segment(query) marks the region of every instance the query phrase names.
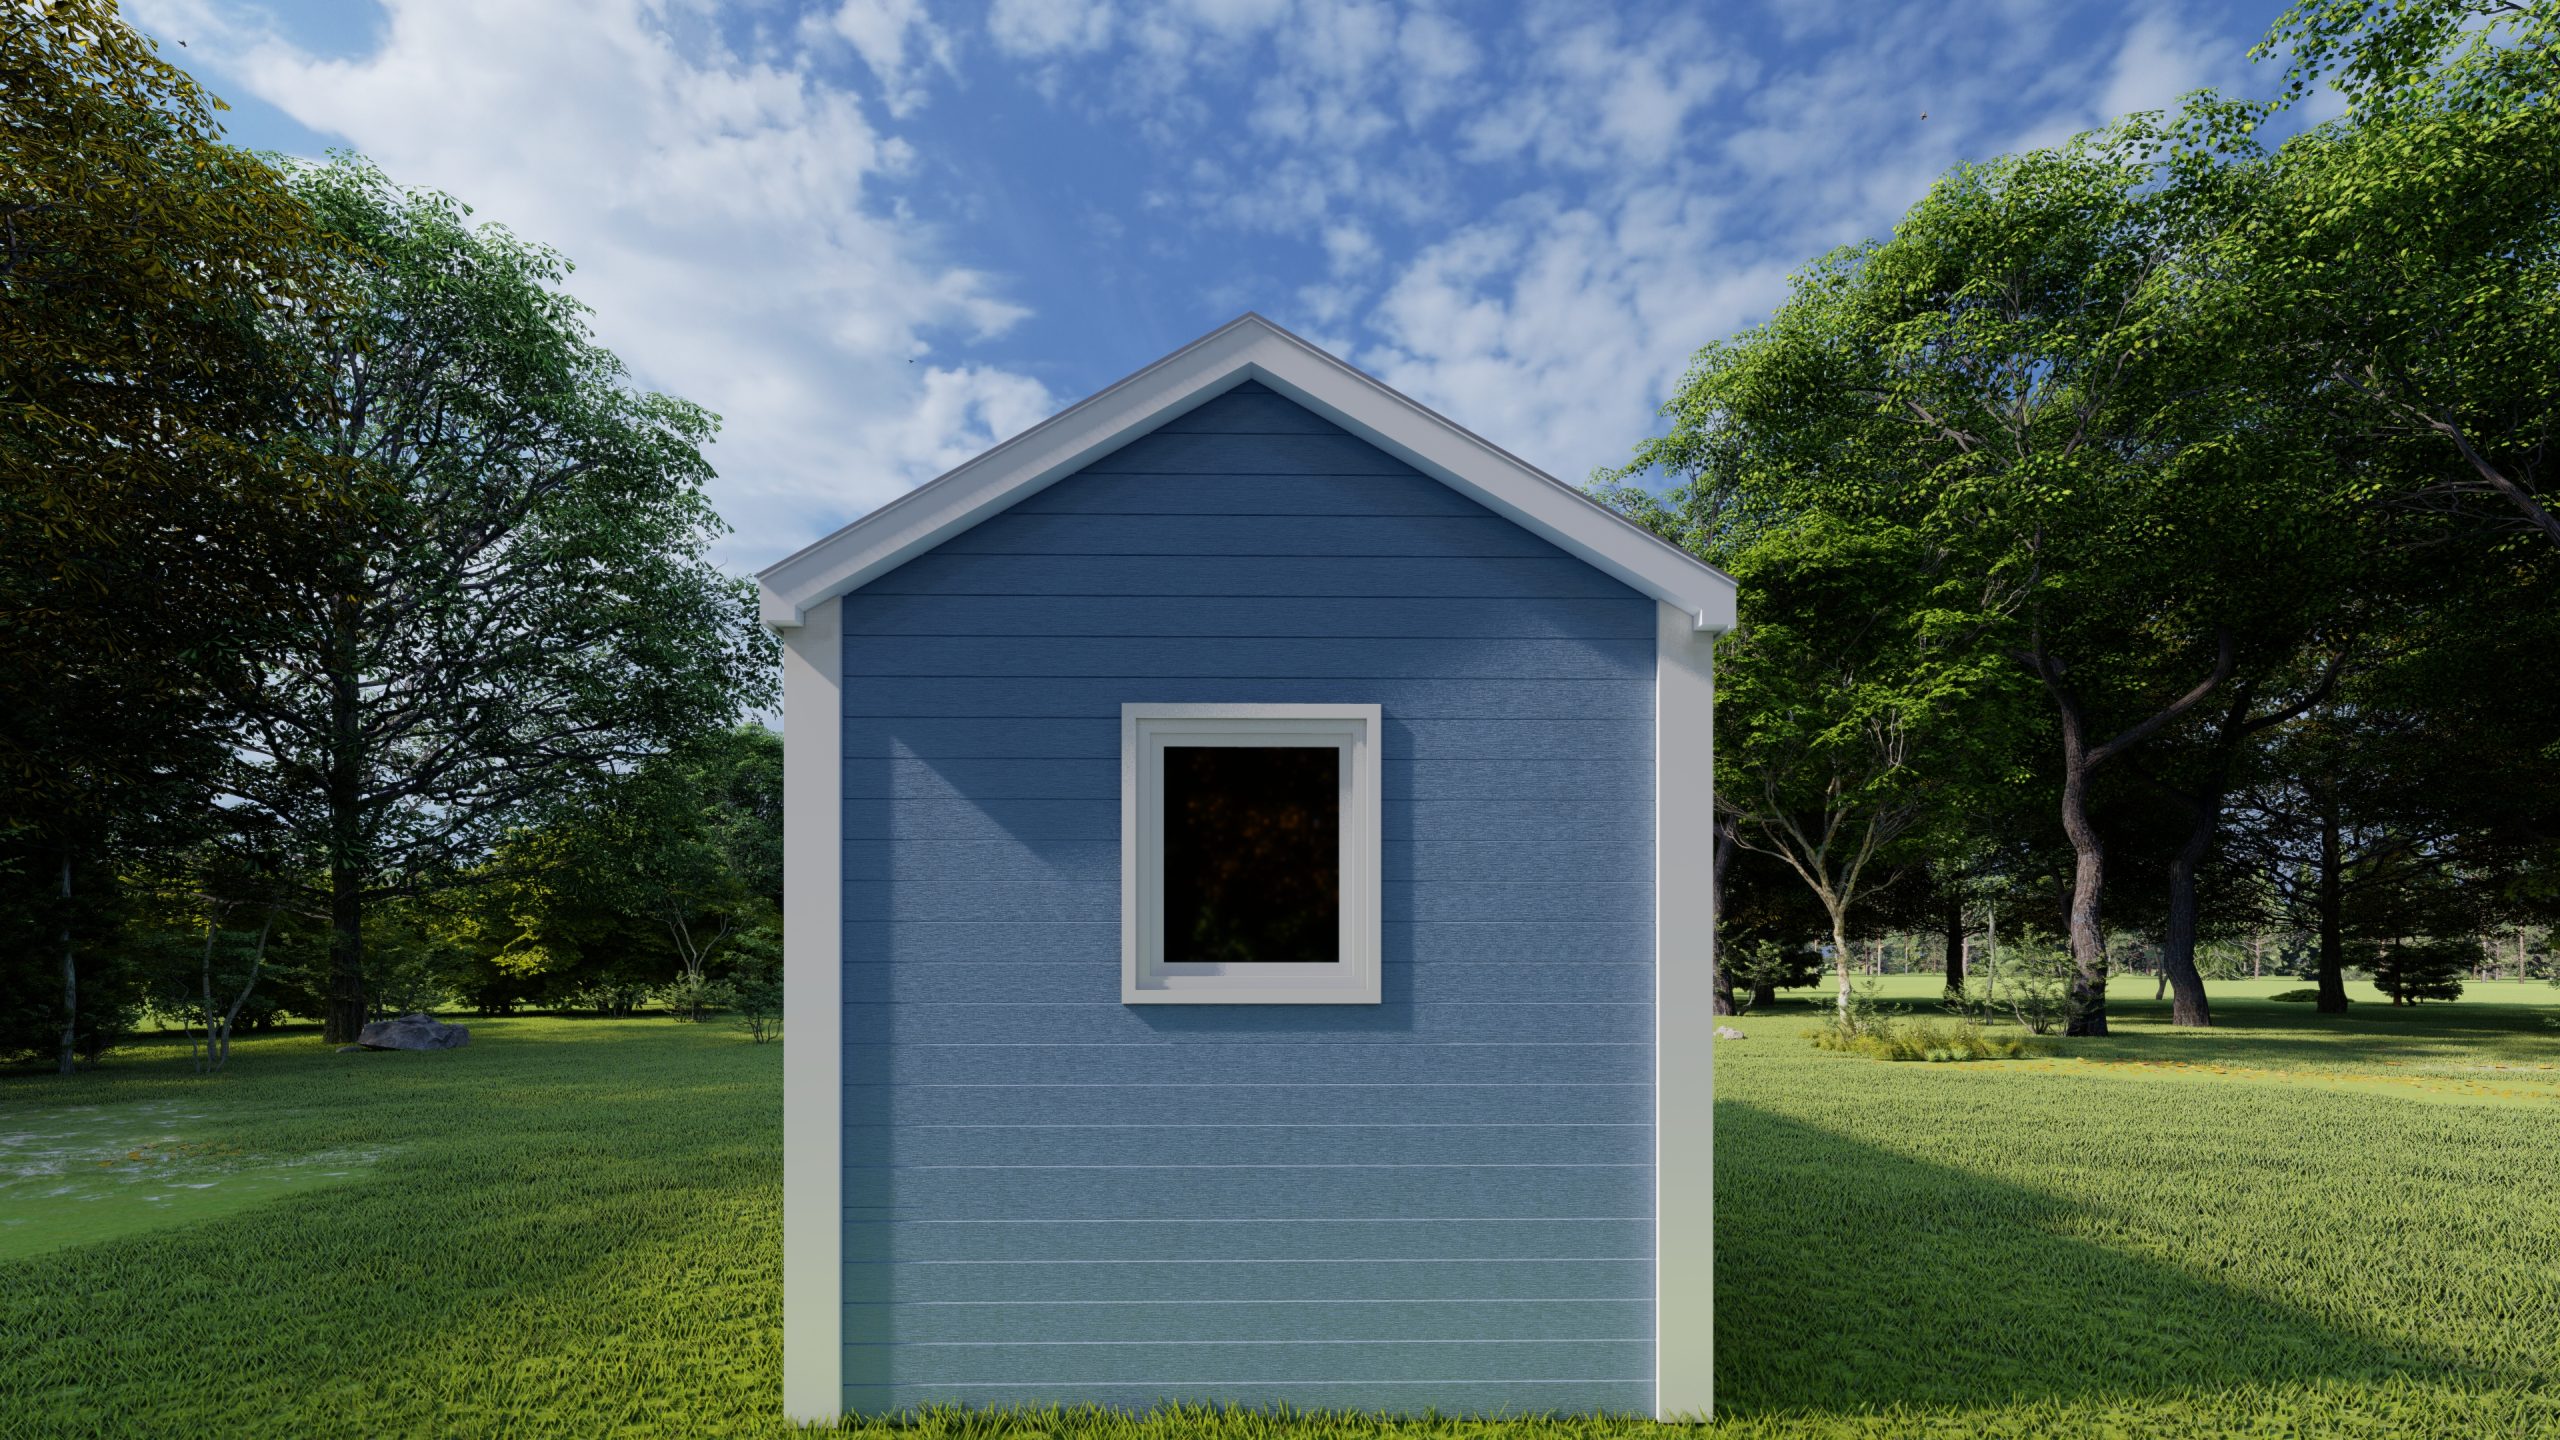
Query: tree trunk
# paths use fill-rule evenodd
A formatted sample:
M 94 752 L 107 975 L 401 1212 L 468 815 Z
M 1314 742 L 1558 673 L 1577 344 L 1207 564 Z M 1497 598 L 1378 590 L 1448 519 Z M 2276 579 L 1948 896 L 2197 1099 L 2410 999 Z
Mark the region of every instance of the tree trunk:
M 1710 913 L 1718 934 L 1711 936 L 1710 950 L 1711 958 L 1712 1012 L 1718 1016 L 1732 1016 L 1741 1013 L 1735 1001 L 1731 978 L 1723 967 L 1720 930 L 1724 907 L 1725 880 L 1737 843 L 1735 823 L 1720 816 L 1714 823 L 1714 842 L 1711 854 Z M 1754 1005 L 1761 1003 L 1759 992 L 1755 990 Z
M 2068 918 L 2068 937 L 2075 970 L 2069 984 L 2069 1009 L 2064 1032 L 2067 1036 L 2103 1036 L 2109 1033 L 2106 1009 L 2107 958 L 2100 923 L 2100 902 L 2104 879 L 2104 845 L 2088 815 L 2089 766 L 2083 754 L 2076 725 L 2065 724 L 2065 773 L 2061 807 L 2063 827 L 2074 851 L 2074 870 Z
M 1837 992 L 1837 1011 L 1844 1019 L 1851 1013 L 1853 992 L 1852 969 L 1852 953 L 1845 937 L 1845 909 L 1838 907 L 1830 907 L 1838 981 Z
M 209 1011 L 207 1048 L 211 1070 L 218 1072 L 226 1065 L 239 1014 L 252 993 L 261 973 L 264 952 L 270 940 L 280 908 L 271 905 L 261 930 L 247 975 L 220 1022 L 218 1052 L 215 1047 L 212 1018 Z
M 363 807 L 364 777 L 355 609 L 352 598 L 341 598 L 336 607 L 331 682 L 332 755 L 329 779 L 331 920 L 328 982 L 323 1037 L 330 1044 L 354 1043 L 366 1020 L 362 943 L 363 889 L 367 876 Z
M 331 880 L 330 980 L 324 1019 L 324 1041 L 333 1044 L 353 1043 L 366 1021 L 366 1000 L 362 977 L 362 886 L 350 865 L 333 866 Z
M 2219 818 L 2219 796 L 2186 796 L 2193 817 L 2189 834 L 2170 862 L 2168 876 L 2168 905 L 2161 946 L 2161 969 L 2164 981 L 2173 993 L 2173 1024 L 2184 1027 L 2210 1027 L 2212 1023 L 2207 993 L 2194 959 L 2198 923 L 2197 874 L 2214 838 Z
M 2090 745 L 2080 701 L 2063 681 L 2064 665 L 2058 658 L 2037 650 L 2019 655 L 2045 685 L 2055 703 L 2063 747 L 2062 823 L 2075 855 L 2067 932 L 2075 969 L 2069 988 L 2070 1008 L 2064 1034 L 2071 1036 L 2103 1036 L 2109 1033 L 2106 1009 L 2107 954 L 2100 922 L 2105 855 L 2089 811 L 2091 776 L 2097 766 L 2144 743 L 2193 708 L 2230 676 L 2235 659 L 2235 644 L 2228 629 L 2216 629 L 2216 660 L 2210 673 L 2182 697 L 2099 745 Z
M 59 1073 L 66 1076 L 74 1074 L 77 1068 L 77 1040 L 78 990 L 71 907 L 73 894 L 71 854 L 67 844 L 61 855 L 59 876 L 61 969 L 63 984 L 63 1017 L 58 1061 Z
M 2343 985 L 2341 848 L 2338 823 L 2334 804 L 2324 804 L 2321 811 L 2321 850 L 2317 882 L 2317 898 L 2319 922 L 2316 1011 L 2343 1015 L 2349 1006 Z
M 212 959 L 218 939 L 218 923 L 208 918 L 200 971 L 202 1019 L 205 1031 L 204 1057 L 197 1067 L 199 1073 L 209 1073 L 212 1068 L 213 1032 L 215 1010 L 212 983 Z M 191 1058 L 194 1052 L 194 1036 L 191 1029 L 189 1037 Z
M 1944 972 L 1945 977 L 1944 992 L 1949 997 L 1961 997 L 1966 985 L 1964 908 L 1960 898 L 1949 902 L 1946 914 Z

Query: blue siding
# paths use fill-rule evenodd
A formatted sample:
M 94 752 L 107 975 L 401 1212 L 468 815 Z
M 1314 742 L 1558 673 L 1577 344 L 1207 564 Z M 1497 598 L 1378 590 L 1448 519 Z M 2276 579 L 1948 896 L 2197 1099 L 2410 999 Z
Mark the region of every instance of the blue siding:
M 1652 1396 L 1652 602 L 1267 389 L 1247 384 L 846 597 L 844 764 L 846 1403 L 869 1413 L 937 1402 L 1150 1405 L 1167 1400 L 1449 1412 L 1649 1410 Z M 1382 705 L 1384 1003 L 1376 1006 L 1124 1007 L 1119 987 L 1119 706 L 1128 701 L 1354 702 Z

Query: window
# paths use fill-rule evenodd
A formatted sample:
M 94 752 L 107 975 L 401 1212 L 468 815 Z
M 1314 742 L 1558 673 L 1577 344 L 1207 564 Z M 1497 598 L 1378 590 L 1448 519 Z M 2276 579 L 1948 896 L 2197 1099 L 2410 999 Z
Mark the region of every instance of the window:
M 1379 1002 L 1379 706 L 1369 705 L 1132 704 L 1123 706 L 1123 999 L 1130 1003 L 1375 1003 Z

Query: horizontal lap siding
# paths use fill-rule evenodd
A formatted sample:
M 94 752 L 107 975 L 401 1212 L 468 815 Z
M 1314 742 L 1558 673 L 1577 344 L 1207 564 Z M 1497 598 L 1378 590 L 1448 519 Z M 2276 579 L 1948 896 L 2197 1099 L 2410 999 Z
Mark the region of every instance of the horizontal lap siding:
M 846 1401 L 863 1412 L 940 1402 L 1152 1404 L 1166 1400 L 1472 1412 L 1642 1410 L 1651 1405 L 1652 602 L 1276 395 L 1250 385 L 1186 416 L 848 596 L 844 609 Z M 1380 704 L 1384 1003 L 1376 1006 L 1129 1007 L 1119 1002 L 1119 707 L 1130 700 Z

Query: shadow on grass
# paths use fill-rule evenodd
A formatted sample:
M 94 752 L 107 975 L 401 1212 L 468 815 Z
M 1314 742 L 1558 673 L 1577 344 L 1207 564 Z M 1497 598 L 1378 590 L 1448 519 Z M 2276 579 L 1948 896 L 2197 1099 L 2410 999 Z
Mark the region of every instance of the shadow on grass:
M 1909 1159 L 1753 1106 L 1717 1104 L 1717 1403 L 1725 1416 L 1860 1412 L 1898 1405 L 1969 1408 L 2049 1400 L 2115 1399 L 2288 1383 L 2450 1378 L 2461 1368 L 2449 1359 L 2344 1332 L 2295 1308 L 2066 1233 L 2083 1214 L 2069 1201 L 1957 1169 Z

